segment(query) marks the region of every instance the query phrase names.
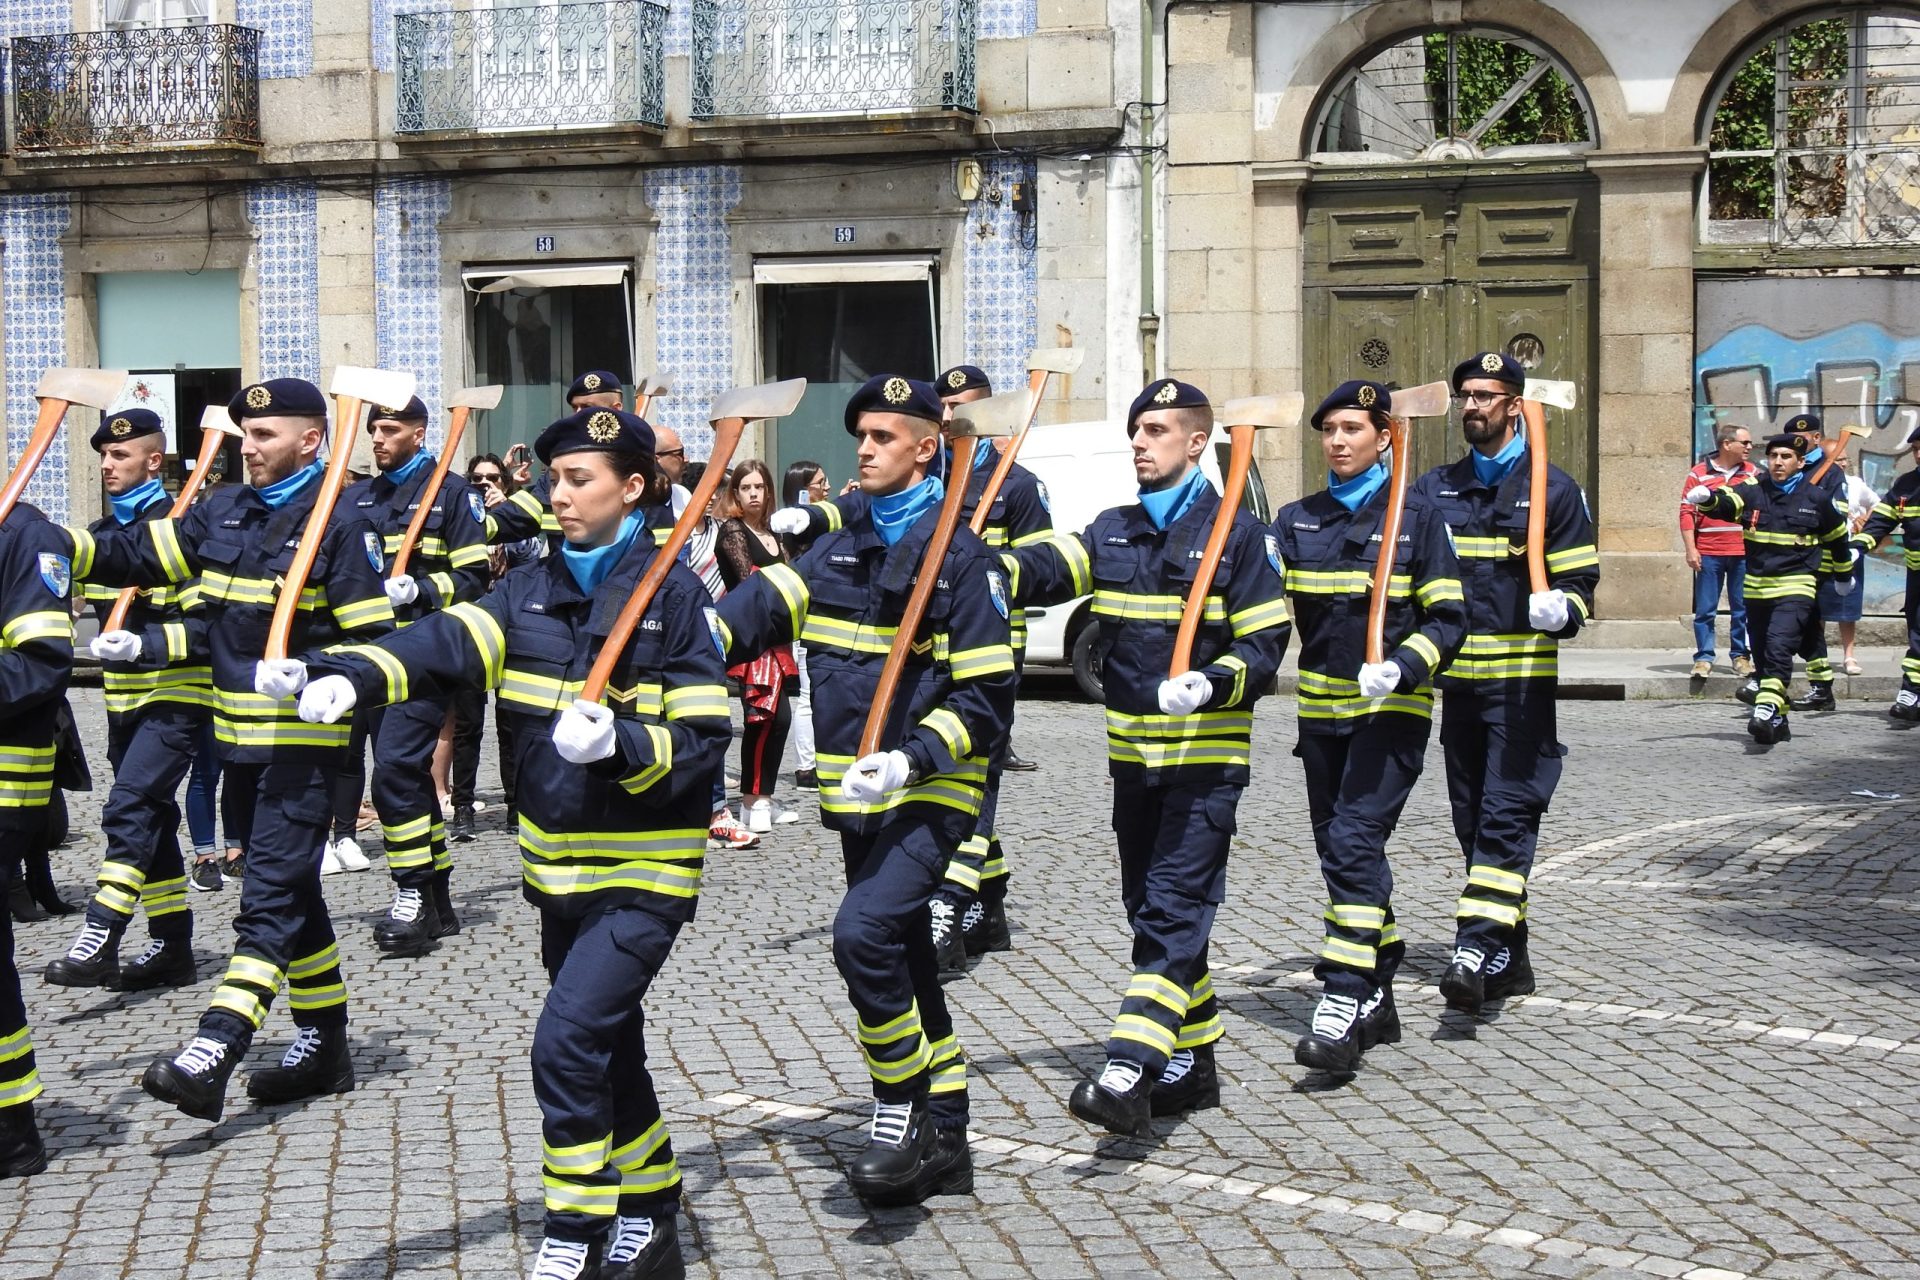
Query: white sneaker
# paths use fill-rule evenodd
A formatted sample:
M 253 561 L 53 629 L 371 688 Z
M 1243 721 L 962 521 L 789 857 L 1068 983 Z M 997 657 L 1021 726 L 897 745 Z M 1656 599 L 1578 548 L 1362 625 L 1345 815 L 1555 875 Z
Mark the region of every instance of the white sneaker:
M 763 798 L 747 807 L 746 824 L 750 832 L 758 834 L 771 832 L 772 823 L 772 807 L 770 801 Z
M 321 876 L 337 875 L 344 871 L 337 852 L 337 841 L 329 838 L 324 846 L 320 872 Z
M 354 837 L 346 836 L 333 843 L 332 851 L 342 869 L 351 872 L 367 871 L 371 865 L 370 860 Z

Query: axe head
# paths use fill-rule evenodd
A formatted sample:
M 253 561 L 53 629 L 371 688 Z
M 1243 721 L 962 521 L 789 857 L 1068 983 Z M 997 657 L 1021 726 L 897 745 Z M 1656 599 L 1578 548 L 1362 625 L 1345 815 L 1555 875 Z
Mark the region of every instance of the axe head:
M 200 426 L 201 432 L 214 431 L 236 438 L 241 438 L 243 433 L 237 424 L 232 421 L 224 405 L 209 405 L 203 411 Z
M 1014 435 L 1024 426 L 1027 418 L 1027 391 L 1023 388 L 1017 391 L 1001 394 L 953 407 L 951 418 L 941 428 L 949 437 L 1002 437 Z
M 1846 437 L 1865 439 L 1873 434 L 1873 428 L 1855 423 L 1844 426 L 1841 430 L 1842 443 Z
M 1084 359 L 1084 349 L 1057 347 L 1034 349 L 1029 355 L 1026 366 L 1029 372 L 1043 371 L 1054 374 L 1069 376 L 1077 371 Z
M 637 394 L 656 399 L 670 393 L 672 386 L 672 378 L 664 373 L 657 372 L 646 375 L 637 389 Z
M 1262 429 L 1299 425 L 1304 413 L 1304 402 L 1302 394 L 1296 391 L 1277 394 L 1242 398 L 1228 401 L 1220 408 L 1218 419 L 1229 427 L 1250 427 Z
M 1527 379 L 1524 386 L 1523 398 L 1541 404 L 1565 410 L 1572 410 L 1577 404 L 1577 386 L 1571 381 L 1536 379 Z
M 503 397 L 505 386 L 498 384 L 460 388 L 447 401 L 447 408 L 465 407 L 470 409 L 489 410 L 496 408 Z
M 36 386 L 35 397 L 42 400 L 57 400 L 104 410 L 120 395 L 130 376 L 127 370 L 75 368 L 64 367 L 45 370 Z
M 409 373 L 351 366 L 337 366 L 334 371 L 329 387 L 330 394 L 336 397 L 351 398 L 367 404 L 383 406 L 404 406 L 416 393 L 416 377 Z
M 1444 380 L 1391 391 L 1391 411 L 1393 416 L 1404 419 L 1446 416 L 1450 409 L 1452 392 L 1450 384 Z
M 713 422 L 733 418 L 749 421 L 785 417 L 797 407 L 807 384 L 806 378 L 796 378 L 777 382 L 734 388 L 723 393 L 712 402 L 708 412 L 708 421 Z

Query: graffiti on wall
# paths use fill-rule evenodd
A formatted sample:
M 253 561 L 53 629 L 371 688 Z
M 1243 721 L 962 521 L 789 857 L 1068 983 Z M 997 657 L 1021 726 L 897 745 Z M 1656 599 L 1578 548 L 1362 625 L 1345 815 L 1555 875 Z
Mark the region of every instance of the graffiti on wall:
M 1830 437 L 1853 423 L 1871 428 L 1871 436 L 1854 443 L 1855 473 L 1879 494 L 1913 464 L 1903 441 L 1920 426 L 1920 298 L 1913 282 L 1895 277 L 1702 279 L 1698 285 L 1693 432 L 1695 457 L 1712 451 L 1715 430 L 1722 424 L 1746 426 L 1759 441 L 1799 411 L 1819 413 Z M 1900 613 L 1906 581 L 1898 538 L 1880 548 L 1868 565 L 1863 601 L 1867 613 Z

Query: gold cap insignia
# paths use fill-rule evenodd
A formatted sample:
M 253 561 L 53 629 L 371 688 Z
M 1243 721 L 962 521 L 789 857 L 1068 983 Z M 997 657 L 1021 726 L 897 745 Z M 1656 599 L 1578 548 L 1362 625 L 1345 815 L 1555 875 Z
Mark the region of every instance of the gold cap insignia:
M 376 412 L 375 417 L 386 419 L 400 419 L 405 412 L 404 407 L 380 406 Z
M 123 417 L 116 417 L 109 425 L 109 431 L 113 436 L 123 438 L 129 436 L 133 429 L 129 420 Z
M 961 387 L 966 381 L 966 375 L 961 371 L 957 369 L 950 372 L 948 376 L 948 382 L 949 386 L 956 389 Z
M 1504 362 L 1498 354 L 1490 352 L 1484 355 L 1480 363 L 1483 371 L 1490 373 L 1497 373 L 1502 371 Z
M 1162 405 L 1171 404 L 1178 396 L 1177 384 L 1173 381 L 1168 381 L 1163 386 L 1153 397 L 1153 402 Z
M 1377 401 L 1377 394 L 1374 387 L 1368 384 L 1363 384 L 1356 393 L 1356 402 L 1361 409 L 1371 409 Z
M 906 403 L 912 397 L 912 389 L 907 380 L 899 376 L 890 379 L 883 385 L 882 396 L 888 404 L 897 405 Z
M 255 385 L 247 390 L 244 401 L 247 407 L 255 410 L 266 409 L 272 402 L 272 394 L 264 385 Z
M 620 430 L 620 423 L 613 413 L 602 410 L 592 415 L 588 420 L 586 429 L 589 439 L 596 443 L 609 443 L 618 437 Z
M 582 378 L 582 387 L 589 392 L 597 390 L 601 384 L 601 380 L 598 374 L 593 373 L 589 373 Z

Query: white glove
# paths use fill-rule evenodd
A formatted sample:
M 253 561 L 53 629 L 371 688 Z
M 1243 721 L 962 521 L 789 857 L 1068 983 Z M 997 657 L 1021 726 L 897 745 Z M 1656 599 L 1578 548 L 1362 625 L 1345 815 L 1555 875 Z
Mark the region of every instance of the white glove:
M 89 647 L 93 657 L 103 661 L 131 662 L 137 660 L 142 650 L 142 640 L 137 634 L 123 629 L 101 633 L 92 640 Z
M 290 698 L 301 692 L 309 680 L 306 665 L 298 659 L 259 660 L 256 664 L 254 684 L 257 693 L 275 699 Z
M 336 723 L 357 705 L 357 694 L 351 682 L 343 676 L 329 675 L 309 683 L 299 694 L 298 713 L 301 720 L 308 723 L 329 724 Z
M 1403 674 L 1398 664 L 1389 662 L 1363 664 L 1357 676 L 1361 697 L 1368 699 L 1377 699 L 1391 695 L 1397 690 Z
M 411 574 L 401 574 L 384 580 L 383 586 L 388 599 L 395 606 L 413 604 L 419 597 L 419 586 Z
M 600 703 L 577 699 L 562 713 L 555 724 L 551 736 L 558 755 L 570 763 L 587 764 L 606 759 L 614 754 L 616 739 L 611 709 Z
M 1211 683 L 1203 672 L 1190 670 L 1177 677 L 1162 681 L 1158 687 L 1158 705 L 1163 713 L 1172 716 L 1184 716 L 1193 714 L 1206 704 L 1212 693 Z
M 1532 593 L 1529 598 L 1528 609 L 1529 622 L 1534 629 L 1547 633 L 1558 632 L 1567 626 L 1570 616 L 1566 593 L 1558 588 L 1547 591 Z
M 1849 573 L 1833 579 L 1833 588 L 1836 595 L 1843 598 L 1851 594 L 1855 588 L 1858 579 Z
M 769 529 L 776 534 L 797 536 L 805 533 L 810 523 L 809 513 L 800 507 L 785 507 L 775 511 L 769 519 Z
M 841 795 L 848 801 L 863 805 L 875 803 L 889 792 L 901 789 L 907 785 L 911 774 L 911 761 L 903 751 L 875 752 L 857 760 L 840 781 Z
M 1713 491 L 1705 485 L 1695 485 L 1687 490 L 1684 496 L 1686 502 L 1693 505 L 1703 505 L 1710 501 Z

